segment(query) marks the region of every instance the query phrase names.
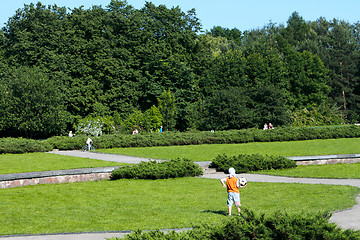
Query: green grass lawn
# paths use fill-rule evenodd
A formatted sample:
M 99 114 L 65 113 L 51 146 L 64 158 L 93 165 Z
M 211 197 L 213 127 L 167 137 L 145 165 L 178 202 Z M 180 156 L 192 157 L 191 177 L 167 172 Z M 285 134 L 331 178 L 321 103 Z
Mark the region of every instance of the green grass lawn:
M 360 161 L 359 163 L 349 164 L 331 164 L 319 165 L 297 166 L 296 168 L 292 169 L 273 170 L 263 171 L 254 172 L 254 173 L 280 176 L 288 176 L 302 178 L 335 178 L 342 179 L 340 178 L 355 179 L 360 179 Z
M 220 154 L 234 155 L 245 154 L 253 154 L 257 153 L 262 154 L 288 156 L 303 156 L 322 155 L 345 154 L 349 154 L 360 153 L 360 138 L 344 138 L 342 139 L 312 140 L 304 141 L 276 142 L 262 142 L 239 144 L 215 144 L 193 145 L 177 146 L 155 147 L 130 148 L 100 149 L 97 151 L 108 153 L 121 154 L 125 155 L 168 160 L 178 158 L 187 158 L 196 161 L 210 161 Z
M 100 167 L 113 166 L 118 166 L 123 164 L 115 162 L 110 162 L 92 159 L 76 157 L 65 156 L 48 153 L 28 153 L 24 154 L 0 154 L 0 174 L 31 172 L 37 171 L 60 170 L 66 169 L 87 168 Z
M 102 152 L 160 159 L 174 159 L 178 157 L 183 158 L 187 158 L 196 161 L 210 161 L 220 154 L 234 155 L 245 154 L 255 154 L 255 153 L 272 155 L 293 156 L 328 155 L 359 153 L 360 138 L 355 138 L 349 139 L 342 139 L 314 140 L 303 141 L 281 142 L 248 143 L 244 144 L 224 144 L 177 146 L 161 147 L 133 148 L 100 149 Z M 360 164 L 345 164 L 299 166 L 295 169 L 262 171 L 255 173 L 274 175 L 296 177 L 323 178 L 360 178 Z
M 0 205 L 0 235 L 19 234 L 54 233 L 128 230 L 145 229 L 161 229 L 190 227 L 194 224 L 219 222 L 224 218 L 227 210 L 226 201 L 227 194 L 217 179 L 181 178 L 179 179 L 155 180 L 123 180 L 41 185 L 7 189 L 0 189 L 1 200 Z M 346 186 L 270 183 L 249 183 L 246 188 L 241 189 L 241 199 L 243 206 L 257 213 L 272 213 L 278 210 L 283 210 L 289 213 L 327 211 L 331 211 L 349 208 L 355 204 L 355 196 L 360 192 L 359 188 Z

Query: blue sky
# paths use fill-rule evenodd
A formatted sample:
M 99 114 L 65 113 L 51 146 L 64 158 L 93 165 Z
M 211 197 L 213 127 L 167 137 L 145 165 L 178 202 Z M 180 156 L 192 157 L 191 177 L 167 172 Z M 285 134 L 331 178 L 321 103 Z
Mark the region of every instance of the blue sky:
M 168 7 L 179 6 L 185 12 L 195 7 L 198 18 L 199 18 L 204 30 L 209 30 L 215 26 L 220 26 L 228 28 L 236 28 L 242 31 L 261 28 L 269 23 L 270 21 L 276 24 L 285 24 L 290 15 L 295 11 L 307 21 L 314 21 L 320 17 L 324 17 L 328 20 L 335 18 L 353 23 L 360 21 L 360 16 L 359 12 L 360 6 L 360 0 L 345 0 L 341 1 L 335 0 L 304 0 L 300 1 L 282 0 L 260 0 L 256 1 L 250 0 L 222 0 L 224 1 L 214 0 L 151 0 L 155 5 L 164 4 Z M 28 0 L 2 0 L 0 11 L 0 27 L 3 27 L 8 18 L 14 15 L 17 9 L 23 8 L 24 4 L 36 3 L 39 1 Z M 39 2 L 45 5 L 51 5 L 56 4 L 59 6 L 65 6 L 70 8 L 79 7 L 83 4 L 86 9 L 94 5 L 100 5 L 105 8 L 110 2 L 110 0 L 43 0 Z M 128 0 L 127 3 L 138 9 L 144 6 L 145 0 Z

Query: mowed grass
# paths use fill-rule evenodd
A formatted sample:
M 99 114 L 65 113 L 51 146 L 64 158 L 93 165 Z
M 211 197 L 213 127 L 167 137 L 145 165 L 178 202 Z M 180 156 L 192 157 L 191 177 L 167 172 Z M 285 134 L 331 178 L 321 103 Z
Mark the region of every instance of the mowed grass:
M 245 154 L 257 154 L 279 155 L 288 157 L 293 156 L 333 155 L 334 154 L 353 154 L 360 153 L 360 138 L 344 138 L 340 139 L 314 140 L 300 141 L 278 142 L 261 142 L 238 144 L 215 144 L 193 145 L 177 146 L 155 147 L 129 148 L 99 149 L 98 151 L 102 152 L 157 159 L 164 159 L 168 160 L 178 158 L 187 158 L 196 161 L 210 161 L 220 154 L 234 155 Z
M 350 164 L 336 164 L 314 165 L 310 165 L 306 166 L 300 165 L 295 168 L 291 169 L 259 171 L 253 173 L 261 174 L 281 176 L 288 176 L 300 178 L 325 178 L 344 179 L 342 178 L 349 179 L 360 179 L 360 162 L 356 163 Z
M 342 139 L 312 140 L 304 141 L 282 142 L 269 142 L 257 143 L 235 144 L 213 144 L 181 146 L 154 147 L 140 148 L 129 148 L 101 149 L 102 152 L 158 159 L 165 159 L 186 158 L 196 161 L 211 161 L 220 154 L 232 155 L 247 154 L 262 154 L 288 156 L 303 156 L 324 155 L 351 154 L 360 153 L 360 138 L 354 138 L 350 139 L 344 138 Z M 355 164 L 344 164 L 322 165 L 299 166 L 295 169 L 275 170 L 256 172 L 262 174 L 296 177 L 319 178 L 345 178 L 360 179 L 360 163 Z
M 0 205 L 0 235 L 79 232 L 110 231 L 145 229 L 162 229 L 190 227 L 202 223 L 218 223 L 224 220 L 227 209 L 226 203 L 227 193 L 217 179 L 191 178 L 181 178 L 177 179 L 155 180 L 123 180 L 41 185 L 7 189 L 0 189 L 1 200 Z M 290 213 L 327 211 L 331 211 L 349 208 L 355 204 L 355 197 L 359 192 L 359 188 L 347 186 L 319 185 L 272 183 L 249 183 L 246 188 L 241 189 L 241 199 L 243 207 L 250 209 L 259 214 L 264 213 L 270 214 L 278 210 L 283 210 Z
M 113 166 L 117 166 L 124 165 L 116 162 L 110 162 L 92 159 L 76 157 L 58 155 L 49 153 L 27 153 L 25 154 L 0 154 L 0 174 L 18 173 L 27 172 L 41 171 L 58 170 L 68 169 L 85 168 L 102 167 Z

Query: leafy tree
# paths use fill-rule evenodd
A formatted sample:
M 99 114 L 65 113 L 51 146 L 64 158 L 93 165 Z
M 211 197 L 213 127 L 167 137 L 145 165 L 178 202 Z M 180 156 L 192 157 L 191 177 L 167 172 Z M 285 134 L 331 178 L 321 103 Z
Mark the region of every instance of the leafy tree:
M 231 29 L 218 26 L 205 33 L 201 33 L 201 25 L 194 9 L 184 13 L 179 7 L 170 8 L 148 2 L 140 9 L 135 9 L 125 1 L 112 0 L 105 8 L 96 5 L 86 10 L 82 7 L 71 9 L 54 5 L 46 6 L 40 3 L 25 5 L 12 16 L 0 33 L 0 124 L 0 133 L 4 135 L 36 137 L 53 135 L 66 131 L 83 118 L 99 118 L 115 122 L 117 127 L 116 131 L 129 132 L 135 127 L 148 131 L 163 122 L 166 130 L 208 129 L 227 129 L 259 126 L 269 121 L 277 125 L 290 123 L 290 110 L 297 114 L 304 109 L 327 116 L 321 109 L 326 101 L 341 107 L 349 122 L 360 121 L 359 40 L 359 23 L 352 24 L 335 19 L 328 21 L 321 17 L 313 22 L 307 22 L 295 11 L 289 18 L 286 25 L 276 25 L 271 22 L 262 28 L 242 32 L 235 28 Z M 46 110 L 48 117 L 41 121 L 37 119 L 37 108 L 26 105 L 23 112 L 11 110 L 16 104 L 21 105 L 19 99 L 29 99 L 37 106 L 36 97 L 43 100 L 50 110 Z M 21 95 L 16 87 L 17 82 L 20 88 L 29 83 L 34 96 L 25 91 Z M 38 91 L 35 86 L 44 86 L 44 82 L 38 79 L 45 79 L 50 84 L 47 90 Z M 235 109 L 243 109 L 240 115 Z M 105 132 L 113 132 L 110 126 Z M 32 82 L 23 79 L 37 79 Z M 233 107 L 227 105 L 234 102 Z
M 6 123 L 1 132 L 1 136 L 13 136 L 11 137 L 21 136 L 29 138 L 44 138 L 55 135 L 63 134 L 66 129 L 67 117 L 68 115 L 64 108 L 62 100 L 62 94 L 60 93 L 56 83 L 49 80 L 46 74 L 37 68 L 19 67 L 11 70 L 8 75 L 3 75 L 1 79 L 1 89 L 6 92 L 1 102 L 4 113 L 0 117 L 0 122 Z
M 142 130 L 144 125 L 144 113 L 139 110 L 135 110 L 125 119 L 124 124 L 124 125 L 128 133 L 132 132 L 135 128 L 139 130 Z
M 268 84 L 258 88 L 254 88 L 250 94 L 253 103 L 253 107 L 252 109 L 253 113 L 253 117 L 252 121 L 254 125 L 258 127 L 262 127 L 264 123 L 268 123 L 271 122 L 272 124 L 277 126 L 286 125 L 290 122 L 291 117 L 291 113 L 288 98 L 287 92 L 274 86 L 273 85 Z
M 176 123 L 175 118 L 176 106 L 175 102 L 175 98 L 172 93 L 168 89 L 167 91 L 163 91 L 163 93 L 159 96 L 158 100 L 158 104 L 161 115 L 162 115 L 164 128 L 167 130 L 174 130 L 175 124 Z
M 149 109 L 145 111 L 144 116 L 144 129 L 148 131 L 154 131 L 160 129 L 160 127 L 162 124 L 162 116 L 159 109 L 154 105 Z
M 329 92 L 328 79 L 327 71 L 319 57 L 308 52 L 298 53 L 300 52 L 291 51 L 287 57 L 288 61 L 289 74 L 291 99 L 291 105 L 293 105 L 297 108 L 302 108 L 310 104 L 314 104 L 319 105 L 327 100 L 328 92 Z
M 296 127 L 311 126 L 337 125 L 341 124 L 345 122 L 344 113 L 338 109 L 335 105 L 331 105 L 324 103 L 318 106 L 310 106 L 306 108 L 297 110 L 292 113 L 292 121 L 291 125 Z
M 305 40 L 310 29 L 310 27 L 305 21 L 299 14 L 299 13 L 295 11 L 292 14 L 289 18 L 287 22 L 287 27 L 284 29 L 283 34 L 286 40 L 293 46 L 300 42 Z
M 203 118 L 202 122 L 201 130 L 222 130 L 237 129 L 253 127 L 255 126 L 254 119 L 254 113 L 252 110 L 252 102 L 247 95 L 249 95 L 244 89 L 234 87 L 215 91 L 204 101 L 205 109 L 204 113 L 201 117 Z
M 225 39 L 227 43 L 226 45 L 228 45 L 228 48 L 237 49 L 242 45 L 243 35 L 241 31 L 235 28 L 232 29 L 224 28 L 220 26 L 215 26 L 217 27 L 213 27 L 208 34 L 209 35 L 213 36 L 216 38 L 221 39 Z
M 359 95 L 354 92 L 359 81 L 359 77 L 358 75 L 359 71 L 358 67 L 359 63 L 359 55 L 358 44 L 354 35 L 351 27 L 348 23 L 334 19 L 331 25 L 332 29 L 329 37 L 330 39 L 330 47 L 328 51 L 330 57 L 329 66 L 331 80 L 330 85 L 332 88 L 331 94 L 338 105 L 342 105 L 346 115 L 348 115 L 348 111 L 356 111 L 359 115 L 358 104 L 360 103 Z M 356 116 L 356 120 L 360 118 Z M 350 118 L 349 120 L 355 120 Z

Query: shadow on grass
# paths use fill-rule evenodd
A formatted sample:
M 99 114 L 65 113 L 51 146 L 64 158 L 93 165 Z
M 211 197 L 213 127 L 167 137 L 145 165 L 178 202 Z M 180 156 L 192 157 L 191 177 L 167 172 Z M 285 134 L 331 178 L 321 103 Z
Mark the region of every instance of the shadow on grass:
M 227 216 L 228 214 L 226 211 L 222 210 L 205 210 L 201 212 L 206 213 L 211 213 L 221 215 Z

